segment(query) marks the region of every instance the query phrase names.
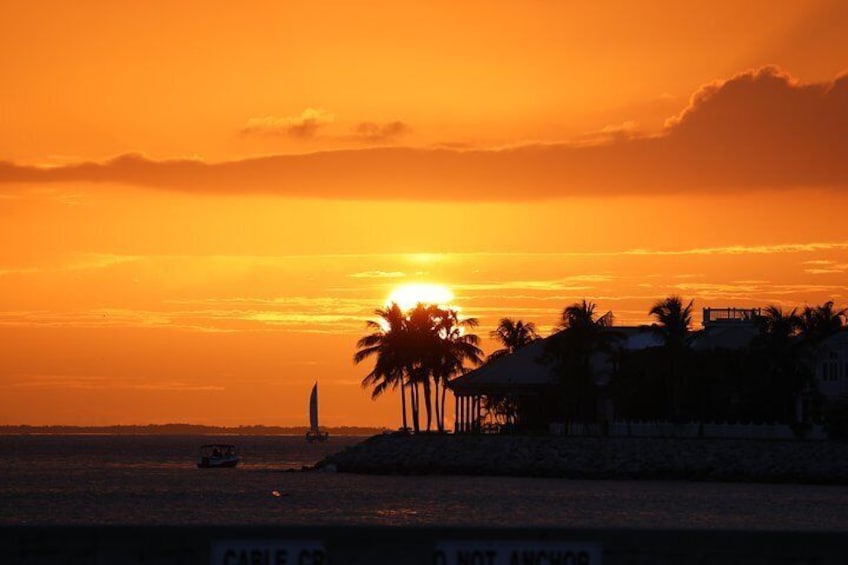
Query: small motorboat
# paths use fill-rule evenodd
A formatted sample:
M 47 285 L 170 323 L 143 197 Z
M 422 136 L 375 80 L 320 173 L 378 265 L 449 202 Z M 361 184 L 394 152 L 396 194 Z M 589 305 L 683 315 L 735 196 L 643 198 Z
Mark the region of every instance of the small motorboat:
M 234 445 L 228 444 L 207 444 L 200 447 L 200 459 L 197 464 L 197 468 L 229 468 L 236 467 L 240 460 L 236 453 L 236 449 Z

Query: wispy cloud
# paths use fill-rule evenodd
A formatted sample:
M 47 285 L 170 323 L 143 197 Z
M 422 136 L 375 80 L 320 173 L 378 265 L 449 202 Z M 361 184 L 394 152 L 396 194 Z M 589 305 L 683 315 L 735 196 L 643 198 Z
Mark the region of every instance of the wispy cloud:
M 704 298 L 716 297 L 735 298 L 741 298 L 751 300 L 761 300 L 765 297 L 787 295 L 796 295 L 807 296 L 819 293 L 827 293 L 833 296 L 848 290 L 848 285 L 796 284 L 763 284 L 757 285 L 749 284 L 702 282 L 700 283 L 685 283 L 673 285 L 672 288 L 691 293 Z
M 383 123 L 370 122 L 366 121 L 356 125 L 351 136 L 353 140 L 369 143 L 393 143 L 411 132 L 410 126 L 402 121 L 394 121 Z
M 0 326 L 20 326 L 66 328 L 127 328 L 132 327 L 186 329 L 210 332 L 227 331 L 223 328 L 199 323 L 185 323 L 176 319 L 176 313 L 160 311 L 121 309 L 93 309 L 89 310 L 72 310 L 66 311 L 46 310 L 0 311 Z
M 373 310 L 373 300 L 351 298 L 311 297 L 279 297 L 265 298 L 235 297 L 231 298 L 174 299 L 164 301 L 162 310 L 98 308 L 82 310 L 36 310 L 0 311 L 0 326 L 48 327 L 61 328 L 160 328 L 209 332 L 222 332 L 268 330 L 307 333 L 330 333 L 349 332 L 360 329 Z
M 307 139 L 315 137 L 317 133 L 335 120 L 335 116 L 325 110 L 318 108 L 307 108 L 298 115 L 285 117 L 267 116 L 259 118 L 251 118 L 240 132 L 245 135 L 283 135 L 300 139 Z
M 109 268 L 118 265 L 135 262 L 143 258 L 142 256 L 111 254 L 84 253 L 86 254 L 79 254 L 55 266 L 28 266 L 0 268 L 0 276 L 9 275 L 51 273 L 55 273 L 65 271 L 80 271 L 102 269 Z
M 487 291 L 510 290 L 529 290 L 555 292 L 566 291 L 580 291 L 592 289 L 594 287 L 587 285 L 570 285 L 558 280 L 513 280 L 515 281 L 489 282 L 476 282 L 458 283 L 451 286 L 458 291 Z
M 845 273 L 848 269 L 848 263 L 842 263 L 829 259 L 819 259 L 801 262 L 808 267 L 804 268 L 805 273 L 816 275 L 837 274 Z
M 0 268 L 0 277 L 10 275 L 31 274 L 41 272 L 41 269 L 33 267 L 24 267 L 20 268 Z
M 848 241 L 829 242 L 791 243 L 764 245 L 740 245 L 713 247 L 692 248 L 677 250 L 645 249 L 635 249 L 619 252 L 628 255 L 647 255 L 664 256 L 687 255 L 755 255 L 810 252 L 826 250 L 843 250 L 848 249 Z
M 93 263 L 100 257 L 105 262 L 119 262 L 135 260 L 141 258 L 163 258 L 184 259 L 189 258 L 230 260 L 273 263 L 305 258 L 397 260 L 412 263 L 463 262 L 471 258 L 502 257 L 527 258 L 590 257 L 643 256 L 722 255 L 762 255 L 807 253 L 821 251 L 848 251 L 848 240 L 830 241 L 791 242 L 757 245 L 739 245 L 675 248 L 624 248 L 600 251 L 561 251 L 547 252 L 525 251 L 493 251 L 426 253 L 338 253 L 259 255 L 196 255 L 153 254 L 144 256 L 111 254 L 101 254 L 91 255 Z M 608 280 L 612 275 L 608 273 L 588 273 L 568 276 L 568 280 Z
M 384 279 L 401 278 L 406 276 L 405 272 L 397 271 L 385 271 L 376 270 L 372 271 L 366 271 L 350 274 L 349 276 L 353 278 L 368 279 Z
M 37 374 L 35 375 L 22 375 L 20 380 L 16 380 L 0 385 L 11 388 L 106 390 L 170 391 L 225 391 L 225 387 L 218 385 L 201 384 L 182 381 L 123 381 L 114 377 L 82 375 L 49 375 Z
M 831 267 L 827 268 L 808 268 L 803 271 L 807 273 L 815 275 L 828 274 L 838 274 L 845 273 L 848 269 L 848 264 L 835 264 Z
M 333 324 L 352 321 L 358 323 L 364 321 L 365 317 L 336 314 L 323 314 L 293 313 L 274 311 L 263 311 L 243 314 L 238 316 L 240 319 L 263 322 L 263 323 L 277 325 L 300 326 L 304 324 Z
M 326 140 L 370 144 L 392 144 L 411 132 L 411 128 L 407 123 L 397 120 L 385 122 L 362 121 L 353 126 L 348 134 L 338 135 L 328 131 L 336 121 L 335 115 L 321 108 L 307 108 L 297 115 L 285 116 L 267 116 L 251 118 L 239 132 L 245 136 L 283 136 L 300 140 L 322 139 Z
M 833 260 L 817 259 L 818 260 L 813 260 L 803 261 L 802 264 L 805 265 L 818 265 L 816 266 L 825 265 L 831 265 L 835 263 L 835 261 Z
M 68 264 L 64 268 L 71 270 L 84 270 L 108 268 L 117 265 L 136 262 L 143 258 L 144 256 L 135 255 L 107 254 L 90 253 L 81 255 Z

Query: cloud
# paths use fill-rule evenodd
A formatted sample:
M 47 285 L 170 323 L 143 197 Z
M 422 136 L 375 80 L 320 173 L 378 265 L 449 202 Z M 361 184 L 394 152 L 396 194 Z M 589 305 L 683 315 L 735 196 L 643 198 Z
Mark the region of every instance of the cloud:
M 405 272 L 395 271 L 390 271 L 390 272 L 375 270 L 377 271 L 367 271 L 354 273 L 349 275 L 350 277 L 355 278 L 370 278 L 374 279 L 391 278 L 401 278 L 406 276 Z
M 373 122 L 365 122 L 358 123 L 353 130 L 353 139 L 367 143 L 389 143 L 394 142 L 405 135 L 410 133 L 411 129 L 406 123 L 399 121 L 394 121 L 381 124 Z
M 828 259 L 819 259 L 815 260 L 810 260 L 800 263 L 805 266 L 804 271 L 805 273 L 815 275 L 842 274 L 848 271 L 848 263 L 840 263 L 834 260 Z
M 805 269 L 804 272 L 810 274 L 816 275 L 827 274 L 840 274 L 845 273 L 848 269 L 848 265 L 839 265 L 832 268 L 815 268 Z
M 149 382 L 125 382 L 117 381 L 112 377 L 105 376 L 49 375 L 26 375 L 26 380 L 8 383 L 4 387 L 13 388 L 62 389 L 109 390 L 134 390 L 157 391 L 161 390 L 176 391 L 223 391 L 226 387 L 213 385 L 188 383 L 183 381 L 169 381 L 153 383 Z
M 566 291 L 578 291 L 589 290 L 595 287 L 588 285 L 571 285 L 567 284 L 561 280 L 509 280 L 511 281 L 489 282 L 461 283 L 452 285 L 453 288 L 459 291 L 489 291 L 512 290 L 541 291 L 551 292 Z
M 394 143 L 411 131 L 410 126 L 403 121 L 393 121 L 382 123 L 370 121 L 362 121 L 353 127 L 350 134 L 339 136 L 323 133 L 326 128 L 335 122 L 335 115 L 323 109 L 307 108 L 299 115 L 283 117 L 269 116 L 250 119 L 240 131 L 241 135 L 252 136 L 284 136 L 301 140 L 310 140 L 318 138 L 349 142 L 372 144 L 387 144 Z
M 617 124 L 610 124 L 605 126 L 599 130 L 588 132 L 578 139 L 578 143 L 586 146 L 607 144 L 618 141 L 624 141 L 640 137 L 641 133 L 639 124 L 634 121 L 627 121 Z
M 570 196 L 637 193 L 728 192 L 749 189 L 829 188 L 845 189 L 848 183 L 848 74 L 826 83 L 803 83 L 775 67 L 765 67 L 701 87 L 692 97 L 687 107 L 668 121 L 662 135 L 647 137 L 614 135 L 609 143 L 589 144 L 581 143 L 535 144 L 499 149 L 380 147 L 264 157 L 216 163 L 193 160 L 151 160 L 138 155 L 125 155 L 103 163 L 81 163 L 50 167 L 26 166 L 0 162 L 0 183 L 111 182 L 193 192 L 228 193 L 260 192 L 299 197 L 346 199 L 487 200 L 536 200 Z M 247 132 L 281 133 L 307 139 L 331 120 L 322 110 L 309 109 L 296 118 L 264 118 L 247 125 Z M 406 126 L 395 123 L 360 125 L 361 137 L 387 137 L 404 133 Z
M 319 130 L 330 124 L 334 121 L 334 115 L 322 109 L 308 108 L 296 116 L 282 117 L 269 116 L 258 118 L 251 118 L 240 133 L 247 135 L 283 135 L 300 139 L 309 139 L 315 137 Z
M 0 277 L 11 275 L 34 274 L 42 272 L 42 270 L 38 268 L 32 267 L 22 267 L 20 268 L 0 268 Z
M 832 265 L 836 263 L 834 260 L 816 259 L 818 260 L 810 260 L 802 262 L 803 265 L 814 265 L 823 266 Z
M 679 250 L 639 249 L 628 250 L 618 253 L 626 255 L 666 256 L 685 255 L 761 255 L 791 253 L 800 253 L 827 250 L 848 250 L 848 241 L 836 241 L 834 242 L 817 242 L 762 245 L 742 245 L 715 247 L 707 247 L 683 249 Z

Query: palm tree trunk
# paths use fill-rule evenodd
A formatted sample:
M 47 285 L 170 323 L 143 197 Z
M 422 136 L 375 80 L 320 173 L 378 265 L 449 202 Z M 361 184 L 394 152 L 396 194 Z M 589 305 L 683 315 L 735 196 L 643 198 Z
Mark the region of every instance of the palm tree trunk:
M 401 378 L 401 391 L 402 413 L 402 425 L 404 430 L 408 429 L 407 417 L 406 402 L 406 398 L 405 385 L 402 375 Z
M 441 404 L 441 417 L 442 419 L 440 425 L 439 431 L 444 432 L 445 430 L 445 405 L 446 393 L 447 385 L 446 387 L 447 382 L 445 382 L 442 387 Z
M 423 386 L 425 399 L 426 423 L 426 429 L 428 432 L 431 430 L 432 414 L 432 397 L 430 384 L 428 375 L 423 381 Z
M 420 410 L 419 397 L 418 382 L 414 380 L 412 384 L 411 395 L 412 416 L 413 422 L 413 428 L 416 433 L 420 432 L 420 427 L 419 408 Z
M 440 411 L 439 398 L 440 400 L 439 389 L 439 379 L 434 377 L 434 406 L 436 421 L 437 430 L 441 432 L 442 424 L 442 419 Z

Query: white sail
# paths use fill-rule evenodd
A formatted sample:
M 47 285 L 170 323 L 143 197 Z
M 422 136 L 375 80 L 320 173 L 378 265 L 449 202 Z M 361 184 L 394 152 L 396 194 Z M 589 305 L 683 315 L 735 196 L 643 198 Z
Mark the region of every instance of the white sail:
M 312 390 L 310 398 L 309 409 L 310 425 L 311 431 L 316 432 L 319 430 L 318 423 L 318 402 L 317 383 L 315 383 Z

